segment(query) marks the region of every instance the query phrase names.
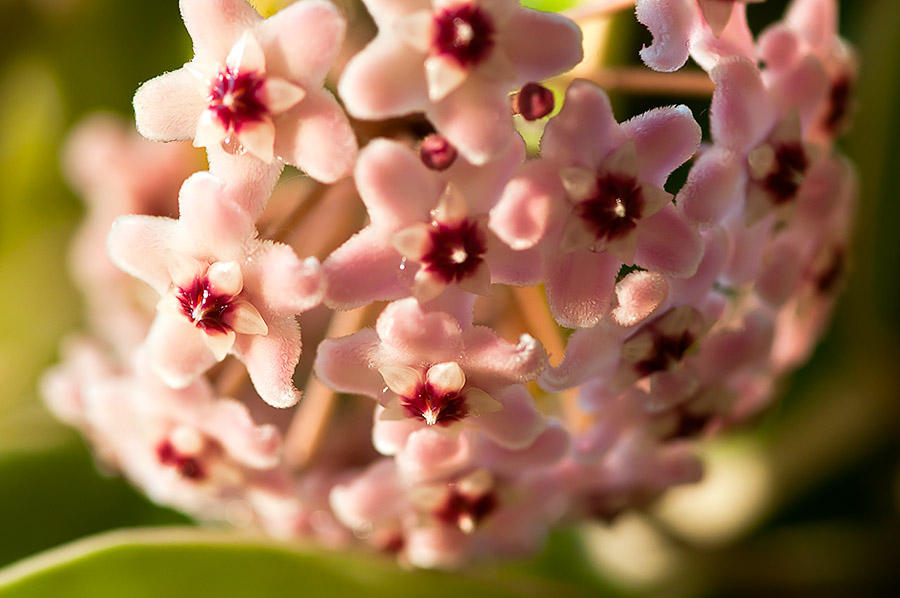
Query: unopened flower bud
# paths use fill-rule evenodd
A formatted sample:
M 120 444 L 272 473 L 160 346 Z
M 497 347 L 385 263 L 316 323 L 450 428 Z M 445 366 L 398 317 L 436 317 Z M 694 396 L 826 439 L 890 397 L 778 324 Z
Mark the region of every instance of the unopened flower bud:
M 544 117 L 548 115 L 553 111 L 555 103 L 552 91 L 537 83 L 533 82 L 529 82 L 518 92 L 512 96 L 511 101 L 512 109 L 515 114 L 519 114 L 528 121 L 533 121 Z
M 420 158 L 427 168 L 432 170 L 443 171 L 450 167 L 455 161 L 457 157 L 457 150 L 443 136 L 436 134 L 431 134 L 424 139 L 420 147 Z

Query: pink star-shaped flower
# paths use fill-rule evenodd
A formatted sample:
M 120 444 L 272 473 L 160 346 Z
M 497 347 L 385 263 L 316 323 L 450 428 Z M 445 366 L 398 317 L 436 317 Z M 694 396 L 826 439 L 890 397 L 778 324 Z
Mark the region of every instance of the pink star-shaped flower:
M 807 142 L 798 109 L 810 100 L 817 101 L 824 91 L 817 79 L 806 86 L 797 84 L 789 98 L 773 92 L 766 86 L 761 73 L 752 61 L 742 58 L 734 58 L 723 61 L 712 71 L 711 76 L 716 85 L 711 107 L 710 121 L 714 145 L 697 158 L 677 199 L 689 219 L 702 224 L 715 223 L 743 208 L 747 222 L 753 223 L 772 212 L 786 217 L 796 208 L 798 198 L 803 196 L 805 181 L 825 163 L 819 160 L 821 152 Z
M 355 172 L 357 188 L 369 214 L 370 224 L 330 255 L 323 265 L 328 284 L 326 303 L 337 308 L 346 309 L 379 300 L 394 299 L 413 295 L 424 303 L 434 299 L 450 286 L 472 293 L 487 295 L 491 283 L 532 284 L 538 282 L 540 266 L 536 251 L 513 251 L 487 228 L 487 214 L 512 172 L 525 156 L 521 141 L 512 145 L 488 167 L 477 168 L 460 157 L 445 171 L 430 170 L 414 152 L 399 143 L 386 140 L 374 140 L 362 151 Z
M 194 43 L 195 57 L 182 68 L 160 76 L 144 84 L 135 95 L 134 101 L 138 130 L 153 140 L 193 139 L 195 145 L 208 148 L 212 172 L 237 179 L 246 176 L 273 184 L 283 162 L 300 168 L 315 179 L 330 183 L 349 173 L 356 156 L 356 139 L 346 117 L 332 95 L 322 87 L 324 79 L 336 58 L 344 36 L 345 22 L 332 4 L 318 0 L 309 0 L 291 5 L 265 21 L 245 0 L 180 0 L 182 16 Z M 261 210 L 261 204 L 249 208 L 256 216 Z M 242 154 L 237 162 L 231 154 Z M 237 166 L 239 173 L 229 173 Z
M 291 407 L 300 395 L 293 387 L 292 376 L 300 355 L 300 331 L 294 316 L 319 304 L 323 293 L 320 268 L 314 257 L 302 262 L 287 245 L 258 240 L 251 217 L 230 200 L 224 182 L 208 173 L 196 173 L 184 183 L 179 198 L 180 220 L 142 216 L 123 216 L 116 221 L 108 239 L 109 252 L 116 265 L 152 286 L 163 297 L 146 341 L 149 360 L 155 371 L 172 387 L 184 387 L 230 353 L 243 361 L 260 396 L 272 406 Z
M 456 447 L 444 453 L 440 460 L 446 462 L 462 449 L 460 431 L 469 428 L 483 433 L 503 446 L 523 448 L 531 444 L 545 427 L 545 423 L 523 383 L 534 380 L 546 365 L 546 356 L 540 343 L 525 334 L 516 346 L 505 342 L 489 328 L 463 324 L 444 312 L 425 312 L 414 298 L 391 303 L 380 316 L 375 329 L 366 329 L 343 338 L 323 341 L 319 346 L 315 366 L 316 374 L 329 386 L 342 392 L 363 394 L 376 399 L 381 407 L 375 429 L 376 447 L 392 452 L 405 449 L 399 446 L 387 447 L 401 436 L 406 451 L 422 453 L 412 457 L 425 459 L 430 446 Z M 390 430 L 398 424 L 402 424 L 402 430 Z
M 640 51 L 641 58 L 648 66 L 659 71 L 673 71 L 682 67 L 690 55 L 704 70 L 711 70 L 720 58 L 737 55 L 752 57 L 754 53 L 754 41 L 746 20 L 745 4 L 764 0 L 636 0 L 636 18 L 649 29 L 653 36 L 653 43 Z
M 693 155 L 699 144 L 701 132 L 686 106 L 656 109 L 638 116 L 620 125 L 614 118 L 606 93 L 588 81 L 577 81 L 570 85 L 562 111 L 548 123 L 541 144 L 542 158 L 527 164 L 507 187 L 491 215 L 491 225 L 500 237 L 517 250 L 536 246 L 543 254 L 550 308 L 558 322 L 568 327 L 588 327 L 596 325 L 607 308 L 621 264 L 633 264 L 670 276 L 684 278 L 693 275 L 703 253 L 699 234 L 682 216 L 662 187 L 670 172 Z
M 339 92 L 351 114 L 360 118 L 379 119 L 422 111 L 443 135 L 471 162 L 480 165 L 502 153 L 515 137 L 508 93 L 530 81 L 539 80 L 564 72 L 582 59 L 581 32 L 575 24 L 562 16 L 521 8 L 516 0 L 366 0 L 366 5 L 379 28 L 377 38 L 348 63 L 339 85 Z
M 759 37 L 759 57 L 767 64 L 763 75 L 768 87 L 786 103 L 796 99 L 797 88 L 809 89 L 814 86 L 822 87 L 821 94 L 802 94 L 803 101 L 798 106 L 802 121 L 809 124 L 808 137 L 818 143 L 829 144 L 848 129 L 854 106 L 853 90 L 856 84 L 858 67 L 856 53 L 838 34 L 838 7 L 835 0 L 795 0 L 791 5 L 784 20 L 773 25 L 764 31 Z

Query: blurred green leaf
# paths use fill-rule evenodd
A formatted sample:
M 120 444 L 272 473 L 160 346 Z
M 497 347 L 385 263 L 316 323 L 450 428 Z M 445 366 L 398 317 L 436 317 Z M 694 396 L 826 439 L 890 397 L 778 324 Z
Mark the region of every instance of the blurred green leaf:
M 512 577 L 498 573 L 478 575 L 415 570 L 406 572 L 387 559 L 374 559 L 368 555 L 338 553 L 215 532 L 184 528 L 165 529 L 120 531 L 84 540 L 23 562 L 0 573 L 0 597 L 127 597 L 266 596 L 305 595 L 319 597 L 364 595 L 368 597 L 428 596 L 432 598 L 487 595 L 494 597 L 513 596 L 577 596 L 577 588 L 553 584 L 523 576 Z
M 40 445 L 41 439 L 26 440 L 24 433 L 17 441 L 5 443 L 0 450 L 0 565 L 77 538 L 116 527 L 181 523 L 187 521 L 184 516 L 152 504 L 120 478 L 103 476 L 98 471 L 91 456 L 82 443 L 60 426 L 51 431 L 47 421 L 39 427 L 28 426 L 30 433 L 36 436 L 46 433 L 54 435 L 53 444 L 42 450 L 25 450 Z M 0 427 L 0 434 L 5 434 L 7 429 Z
M 581 3 L 581 0 L 523 0 L 522 5 L 526 7 L 547 12 L 560 12 L 571 8 Z

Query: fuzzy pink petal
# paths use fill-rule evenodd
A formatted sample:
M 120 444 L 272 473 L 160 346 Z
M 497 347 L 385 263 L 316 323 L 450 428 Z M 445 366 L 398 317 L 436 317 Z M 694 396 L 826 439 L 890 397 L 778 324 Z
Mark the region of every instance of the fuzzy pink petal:
M 532 444 L 544 430 L 547 424 L 545 419 L 538 410 L 534 400 L 526 387 L 522 385 L 516 385 L 507 388 L 503 393 L 492 397 L 503 404 L 503 409 L 495 412 L 483 414 L 476 419 L 478 429 L 500 446 L 508 449 L 521 450 Z
M 456 160 L 450 168 L 444 172 L 444 178 L 455 186 L 464 198 L 470 214 L 481 214 L 489 211 L 497 202 L 505 186 L 516 170 L 524 162 L 526 155 L 525 142 L 518 136 L 502 154 L 488 164 L 481 166 L 474 165 L 463 159 Z
M 796 33 L 784 23 L 777 23 L 767 29 L 759 36 L 758 49 L 759 58 L 764 61 L 768 69 L 781 70 L 788 67 L 797 60 L 800 50 L 800 41 Z
M 542 239 L 549 226 L 554 199 L 561 200 L 565 192 L 561 185 L 555 167 L 545 160 L 535 160 L 525 164 L 520 172 L 506 187 L 496 206 L 490 212 L 489 226 L 496 235 L 514 250 L 521 250 L 533 247 Z
M 829 77 L 822 64 L 815 56 L 806 56 L 784 76 L 776 78 L 771 85 L 771 94 L 784 115 L 793 109 L 797 110 L 804 124 L 808 123 L 817 115 L 820 108 L 827 99 L 831 85 Z
M 421 305 L 422 310 L 426 312 L 442 312 L 448 314 L 458 322 L 463 329 L 467 328 L 472 324 L 474 306 L 477 296 L 461 289 L 455 285 L 451 285 L 444 290 L 438 297 Z
M 397 456 L 397 466 L 402 478 L 412 482 L 430 481 L 442 478 L 458 472 L 469 464 L 471 451 L 470 443 L 465 434 L 454 436 L 443 431 L 428 427 L 417 430 L 408 437 L 405 447 Z
M 355 171 L 355 178 L 360 195 L 367 208 L 371 221 L 378 226 L 397 229 L 417 221 L 429 220 L 429 212 L 436 204 L 443 188 L 435 174 L 427 169 L 418 157 L 408 148 L 396 142 L 376 138 L 360 154 Z
M 267 72 L 310 85 L 317 85 L 324 79 L 339 53 L 345 34 L 346 22 L 332 3 L 319 0 L 307 0 L 288 6 L 260 24 L 257 30 L 258 38 L 265 52 Z
M 636 0 L 636 18 L 648 28 L 653 36 L 653 43 L 640 51 L 641 58 L 649 67 L 659 71 L 674 71 L 682 67 L 688 59 L 690 46 L 690 39 L 697 20 L 697 8 L 693 0 Z
M 376 329 L 382 342 L 383 354 L 379 357 L 387 362 L 394 360 L 402 362 L 437 363 L 457 360 L 463 348 L 459 323 L 447 314 L 437 312 L 425 313 L 413 297 L 391 303 L 386 307 L 377 320 Z
M 594 83 L 580 79 L 573 82 L 567 90 L 563 107 L 559 114 L 550 120 L 546 127 L 541 143 L 541 155 L 568 166 L 576 165 L 595 168 L 607 154 L 624 141 L 625 137 L 614 117 L 608 97 L 604 91 Z
M 255 230 L 252 218 L 246 211 L 231 201 L 226 192 L 224 181 L 206 172 L 200 172 L 193 175 L 185 181 L 179 194 L 180 223 L 187 237 L 186 241 L 194 247 L 198 257 L 207 257 L 222 260 L 233 260 L 244 255 L 246 242 L 254 236 Z
M 381 454 L 391 456 L 398 454 L 403 450 L 410 435 L 421 428 L 421 420 L 415 420 L 407 418 L 400 420 L 389 420 L 379 419 L 384 408 L 378 405 L 375 410 L 375 420 L 372 430 L 372 440 L 374 448 Z
M 592 378 L 610 374 L 612 369 L 619 362 L 621 334 L 607 326 L 601 325 L 594 328 L 575 331 L 569 338 L 564 359 L 558 366 L 548 369 L 539 379 L 540 386 L 550 392 L 560 392 L 579 385 Z
M 689 278 L 683 279 L 674 278 L 669 280 L 670 298 L 672 303 L 699 305 L 712 289 L 714 284 L 724 269 L 729 256 L 730 246 L 728 237 L 724 230 L 719 227 L 715 227 L 703 232 L 704 249 L 703 258 L 694 275 Z
M 411 49 L 388 34 L 380 34 L 363 51 L 356 55 L 347 63 L 338 85 L 339 94 L 349 113 L 358 118 L 373 120 L 402 115 L 421 110 L 429 103 L 425 75 L 423 54 Z
M 256 426 L 246 406 L 236 401 L 227 399 L 218 399 L 202 412 L 202 420 L 197 422 L 198 426 L 211 436 L 218 439 L 221 445 L 231 458 L 250 467 L 261 469 L 273 468 L 279 463 L 280 436 L 276 428 L 270 425 Z
M 300 399 L 300 392 L 294 388 L 293 377 L 301 352 L 301 341 L 299 325 L 293 317 L 267 317 L 268 334 L 264 336 L 260 335 L 238 335 L 234 348 L 235 355 L 245 364 L 256 391 L 265 402 L 274 407 L 286 408 L 295 404 Z
M 423 10 L 431 10 L 432 6 L 431 0 L 365 0 L 364 4 L 375 22 L 381 28 L 389 24 L 398 17 L 410 14 L 410 13 Z
M 703 242 L 697 229 L 688 223 L 681 213 L 674 206 L 668 205 L 652 216 L 643 221 L 639 227 L 637 249 L 635 255 L 635 262 L 645 268 L 678 278 L 687 278 L 695 273 L 703 255 Z
M 577 251 L 558 255 L 550 259 L 547 268 L 547 279 L 546 286 L 549 306 L 552 314 L 560 325 L 571 328 L 590 327 L 596 325 L 609 306 L 615 284 L 615 278 L 621 264 L 617 259 L 605 253 L 596 253 L 588 251 Z
M 822 49 L 827 48 L 833 43 L 838 24 L 838 8 L 836 0 L 794 0 L 791 4 L 786 16 L 787 23 L 802 35 L 806 42 L 815 48 Z
M 144 83 L 136 92 L 133 100 L 137 129 L 143 136 L 156 141 L 168 141 L 194 139 L 199 118 L 206 105 L 204 85 L 184 67 L 161 75 Z
M 540 248 L 534 247 L 518 251 L 514 250 L 494 235 L 490 235 L 488 241 L 488 251 L 485 258 L 490 270 L 492 283 L 498 283 L 519 286 L 528 286 L 537 284 L 541 281 L 542 271 L 542 261 Z
M 348 483 L 343 483 L 334 487 L 330 494 L 330 503 L 335 513 L 344 524 L 361 531 L 371 526 L 376 526 L 397 516 L 403 500 L 402 492 L 396 483 L 395 465 L 391 459 L 382 459 L 374 463 L 360 475 Z
M 512 450 L 499 446 L 485 438 L 479 443 L 477 451 L 479 463 L 488 468 L 501 474 L 514 475 L 520 472 L 553 465 L 565 455 L 570 445 L 570 437 L 564 426 L 557 422 L 550 422 L 544 431 L 526 448 L 519 450 Z
M 496 389 L 514 384 L 533 381 L 547 366 L 547 355 L 539 341 L 528 335 L 523 335 L 516 346 L 507 342 L 486 326 L 475 326 L 463 331 L 463 341 L 465 348 L 460 363 L 466 373 L 471 384 L 484 390 L 491 394 Z
M 713 69 L 720 60 L 727 59 L 734 56 L 740 56 L 750 59 L 755 58 L 755 49 L 753 37 L 746 20 L 746 7 L 741 3 L 736 3 L 726 26 L 718 36 L 708 27 L 704 27 L 698 30 L 696 35 L 692 42 L 691 55 L 695 62 L 705 70 L 709 71 Z
M 742 156 L 724 148 L 714 147 L 699 156 L 692 167 L 685 184 L 677 195 L 677 204 L 682 207 L 685 215 L 690 221 L 699 224 L 709 224 L 718 222 L 731 211 L 740 208 L 744 196 L 746 181 L 746 171 Z
M 408 531 L 405 536 L 405 552 L 411 564 L 419 568 L 452 569 L 460 568 L 466 557 L 466 551 L 469 545 L 469 538 L 457 528 L 444 525 L 434 525 L 416 527 Z
M 113 224 L 107 239 L 107 251 L 114 264 L 129 274 L 138 278 L 150 285 L 161 295 L 166 292 L 171 282 L 171 278 L 168 271 L 168 253 L 177 230 L 177 221 L 167 218 L 147 216 L 128 215 L 117 218 Z
M 356 333 L 336 339 L 325 339 L 318 346 L 314 368 L 317 377 L 330 387 L 341 392 L 366 395 L 376 398 L 380 397 L 385 384 L 380 374 L 371 365 L 372 356 L 377 349 L 379 342 L 374 329 L 366 328 Z
M 215 357 L 204 341 L 204 332 L 195 327 L 187 318 L 172 313 L 160 313 L 151 326 L 146 342 L 148 358 L 153 369 L 163 380 L 168 385 L 175 388 L 184 388 L 217 362 Z
M 260 21 L 261 17 L 246 0 L 180 0 L 181 14 L 193 42 L 195 55 L 206 62 L 214 64 L 224 60 L 241 35 Z
M 757 144 L 768 135 L 775 121 L 776 115 L 774 107 L 757 68 L 751 61 L 743 58 L 732 58 L 721 63 L 709 74 L 716 85 L 710 110 L 710 122 L 713 139 L 718 143 L 738 152 L 745 152 Z
M 404 266 L 403 259 L 387 241 L 391 233 L 370 225 L 353 236 L 327 258 L 322 265 L 326 281 L 325 304 L 337 309 L 350 309 L 378 300 L 390 300 L 409 295 L 416 268 L 411 265 Z
M 350 173 L 357 156 L 357 144 L 355 135 L 344 113 L 329 91 L 307 90 L 307 95 L 299 103 L 283 114 L 276 117 L 275 153 L 284 161 L 301 169 L 314 179 L 327 183 L 332 183 Z
M 311 309 L 320 303 L 325 290 L 321 266 L 315 258 L 300 259 L 291 247 L 280 243 L 265 242 L 253 255 L 244 272 L 244 289 L 253 296 L 252 301 L 255 305 L 258 301 L 267 310 L 287 314 L 297 314 Z
M 581 29 L 572 21 L 561 15 L 527 9 L 514 11 L 506 25 L 506 36 L 502 43 L 502 47 L 515 68 L 516 74 L 516 87 L 531 81 L 538 81 L 567 71 L 580 62 L 583 57 Z
M 700 143 L 702 133 L 689 108 L 683 105 L 654 109 L 637 116 L 622 124 L 622 131 L 635 142 L 638 158 L 638 171 L 642 181 L 661 187 L 670 173 L 694 155 Z
M 440 101 L 428 107 L 426 114 L 435 126 L 466 159 L 476 165 L 481 165 L 500 155 L 517 136 L 513 124 L 507 93 L 495 83 L 470 77 L 464 84 Z
M 668 283 L 665 277 L 656 272 L 636 271 L 625 276 L 616 286 L 617 306 L 612 312 L 613 319 L 621 326 L 634 326 L 649 317 L 666 299 L 668 295 Z
M 207 147 L 207 151 L 210 167 L 210 173 L 224 181 L 228 197 L 248 213 L 255 221 L 262 214 L 285 165 L 279 159 L 267 164 L 248 153 L 239 155 L 226 152 L 221 146 Z

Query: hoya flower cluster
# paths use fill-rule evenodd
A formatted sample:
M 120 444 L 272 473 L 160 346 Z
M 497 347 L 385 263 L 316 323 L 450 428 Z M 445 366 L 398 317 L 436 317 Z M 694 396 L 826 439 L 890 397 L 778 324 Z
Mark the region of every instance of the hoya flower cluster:
M 138 136 L 110 117 L 97 117 L 79 127 L 66 152 L 66 171 L 90 209 L 72 252 L 74 277 L 85 294 L 91 331 L 64 344 L 63 363 L 47 373 L 42 387 L 50 408 L 89 437 L 103 463 L 120 471 L 155 500 L 207 520 L 222 520 L 288 538 L 310 536 L 333 547 L 362 542 L 419 567 L 452 567 L 473 559 L 535 550 L 552 525 L 644 507 L 667 488 L 701 478 L 690 442 L 746 420 L 767 405 L 780 375 L 805 360 L 826 322 L 845 269 L 855 190 L 853 169 L 833 146 L 851 118 L 856 67 L 852 50 L 837 36 L 835 0 L 794 0 L 785 18 L 754 38 L 746 23 L 747 0 L 636 0 L 636 16 L 654 36 L 640 56 L 653 70 L 676 70 L 692 57 L 714 82 L 707 137 L 687 106 L 662 106 L 620 122 L 604 90 L 585 78 L 568 83 L 557 115 L 549 89 L 583 59 L 581 29 L 565 16 L 526 9 L 513 0 L 363 0 L 374 22 L 372 36 L 347 30 L 341 11 L 325 0 L 301 0 L 265 20 L 244 0 L 180 0 L 182 18 L 193 41 L 194 56 L 185 66 L 144 83 L 134 97 Z M 529 157 L 515 125 L 523 118 L 544 124 L 539 154 Z M 688 163 L 686 183 L 675 189 L 668 177 Z M 305 173 L 278 179 L 287 164 Z

